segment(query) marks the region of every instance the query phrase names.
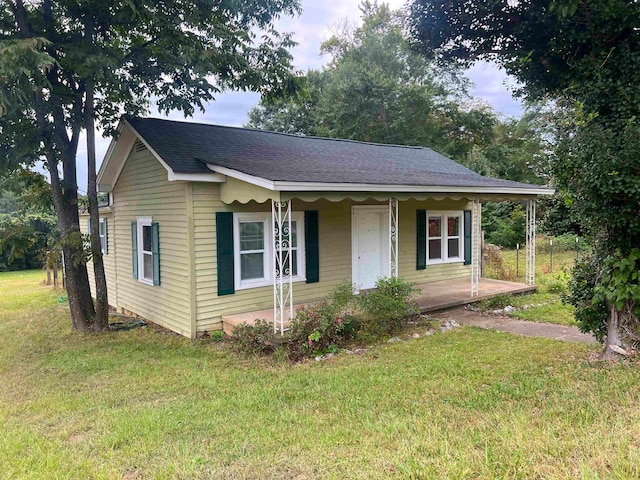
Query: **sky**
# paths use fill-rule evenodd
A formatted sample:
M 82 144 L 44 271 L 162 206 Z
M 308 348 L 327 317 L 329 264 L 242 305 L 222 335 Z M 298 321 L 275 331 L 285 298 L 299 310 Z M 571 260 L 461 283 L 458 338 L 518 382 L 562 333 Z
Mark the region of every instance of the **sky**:
M 301 0 L 302 13 L 295 18 L 287 17 L 279 20 L 277 25 L 278 31 L 294 32 L 294 40 L 299 44 L 292 50 L 295 68 L 306 72 L 309 68 L 319 69 L 329 61 L 329 56 L 320 56 L 320 44 L 332 35 L 332 30 L 339 22 L 359 23 L 360 19 L 359 0 Z M 467 74 L 475 86 L 470 90 L 472 95 L 489 103 L 498 112 L 508 116 L 520 116 L 522 112 L 520 103 L 512 97 L 507 85 L 507 75 L 493 64 L 479 63 L 472 67 Z M 186 121 L 193 121 L 231 126 L 241 126 L 246 123 L 248 111 L 260 101 L 259 94 L 248 92 L 226 92 L 218 95 L 215 101 L 208 104 L 205 113 L 198 112 Z M 85 193 L 87 184 L 86 163 L 86 138 L 81 136 L 78 152 L 78 183 L 81 193 Z M 98 131 L 96 156 L 100 165 L 111 140 L 101 137 Z M 386 0 L 392 9 L 402 8 L 406 0 Z M 166 118 L 185 120 L 181 113 L 174 113 Z M 160 117 L 159 113 L 151 111 L 151 116 Z

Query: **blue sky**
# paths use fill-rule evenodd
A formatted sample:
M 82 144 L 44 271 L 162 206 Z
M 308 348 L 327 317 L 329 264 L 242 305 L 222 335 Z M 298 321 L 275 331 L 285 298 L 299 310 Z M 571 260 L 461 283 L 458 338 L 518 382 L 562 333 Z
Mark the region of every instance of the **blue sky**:
M 281 18 L 277 29 L 294 33 L 294 38 L 299 45 L 292 50 L 295 66 L 304 72 L 310 68 L 319 69 L 331 59 L 327 56 L 321 56 L 319 52 L 321 43 L 332 35 L 332 29 L 340 22 L 358 23 L 360 15 L 358 7 L 360 0 L 301 0 L 302 12 L 297 18 Z M 508 116 L 519 116 L 521 112 L 521 104 L 512 97 L 506 85 L 507 76 L 494 65 L 483 63 L 474 66 L 467 73 L 475 87 L 471 90 L 472 95 L 491 104 L 496 111 Z M 242 126 L 247 120 L 247 112 L 259 102 L 259 94 L 247 92 L 226 92 L 219 95 L 215 101 L 208 104 L 205 113 L 197 112 L 190 121 L 195 121 L 233 126 Z M 83 135 L 78 153 L 78 182 L 81 192 L 85 192 L 87 183 L 85 138 Z M 101 162 L 109 144 L 109 139 L 101 137 L 98 131 L 97 140 L 97 160 Z M 392 9 L 397 9 L 403 6 L 405 0 L 386 0 Z M 167 116 L 173 119 L 183 119 L 182 115 L 178 113 Z M 158 116 L 152 112 L 152 116 Z

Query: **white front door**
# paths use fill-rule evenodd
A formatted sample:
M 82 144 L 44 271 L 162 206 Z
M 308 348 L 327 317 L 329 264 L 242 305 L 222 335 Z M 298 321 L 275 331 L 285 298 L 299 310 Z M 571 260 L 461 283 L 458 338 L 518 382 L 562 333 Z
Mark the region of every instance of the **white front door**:
M 353 283 L 360 289 L 374 288 L 377 280 L 381 277 L 389 276 L 389 247 L 389 225 L 388 208 L 384 206 L 352 206 L 352 233 Z

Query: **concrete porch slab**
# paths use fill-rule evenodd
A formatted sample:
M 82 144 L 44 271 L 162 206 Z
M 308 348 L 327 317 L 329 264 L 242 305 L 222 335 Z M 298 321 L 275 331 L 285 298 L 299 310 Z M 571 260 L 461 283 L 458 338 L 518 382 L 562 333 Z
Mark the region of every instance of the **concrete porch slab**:
M 460 278 L 415 285 L 415 288 L 422 291 L 414 296 L 422 313 L 437 311 L 468 304 L 475 303 L 493 297 L 506 294 L 511 295 L 533 292 L 538 288 L 534 285 L 529 285 L 513 282 L 484 278 L 479 280 L 478 296 L 471 298 L 471 280 L 467 278 Z
M 459 278 L 421 284 L 414 286 L 421 291 L 414 296 L 419 306 L 421 313 L 425 313 L 443 310 L 476 302 L 499 295 L 507 294 L 512 295 L 533 292 L 538 287 L 512 282 L 481 278 L 479 284 L 479 296 L 470 298 L 471 284 L 470 278 Z M 228 315 L 222 316 L 223 330 L 227 335 L 231 335 L 236 326 L 245 323 L 253 326 L 256 319 L 263 319 L 272 325 L 274 317 L 272 308 L 263 310 Z M 295 309 L 305 304 L 298 304 L 293 307 L 295 315 Z M 286 322 L 285 328 L 289 326 Z

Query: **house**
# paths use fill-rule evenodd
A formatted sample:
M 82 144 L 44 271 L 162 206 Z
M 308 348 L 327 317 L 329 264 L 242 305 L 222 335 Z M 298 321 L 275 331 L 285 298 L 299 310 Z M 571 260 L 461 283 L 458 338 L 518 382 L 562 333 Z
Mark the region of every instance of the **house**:
M 528 216 L 527 283 L 534 283 L 535 198 L 553 193 L 549 188 L 484 177 L 427 148 L 373 144 L 353 141 L 299 136 L 239 128 L 145 118 L 124 118 L 117 139 L 111 143 L 98 175 L 99 190 L 109 193 L 109 205 L 100 209 L 100 228 L 110 305 L 122 311 L 131 312 L 188 337 L 222 328 L 222 319 L 235 314 L 269 310 L 277 330 L 283 331 L 295 305 L 320 299 L 346 279 L 361 289 L 371 289 L 380 276 L 396 276 L 421 284 L 447 279 L 467 279 L 470 297 L 478 295 L 481 201 L 512 200 L 526 202 Z

